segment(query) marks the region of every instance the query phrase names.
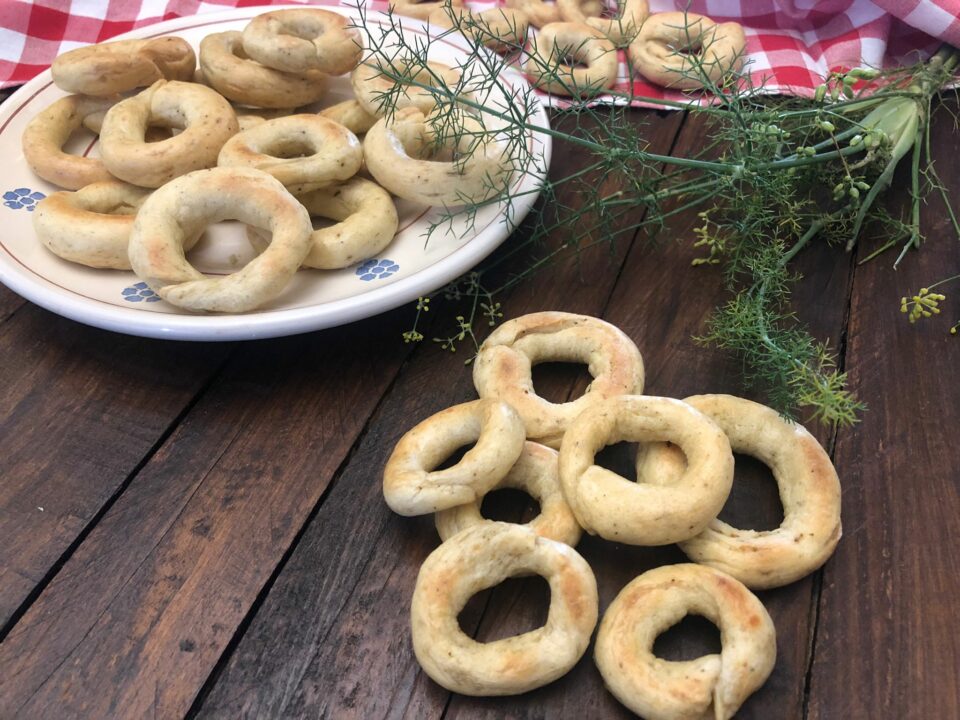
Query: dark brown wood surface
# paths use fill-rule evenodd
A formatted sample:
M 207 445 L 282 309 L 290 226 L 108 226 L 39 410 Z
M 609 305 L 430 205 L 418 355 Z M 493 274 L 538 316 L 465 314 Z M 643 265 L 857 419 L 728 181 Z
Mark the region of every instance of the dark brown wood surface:
M 478 699 L 448 693 L 424 675 L 411 654 L 408 608 L 419 564 L 440 543 L 430 518 L 398 518 L 383 504 L 380 485 L 383 463 L 398 438 L 421 418 L 475 396 L 466 359 L 429 343 L 407 346 L 399 337 L 412 318 L 408 307 L 341 328 L 291 338 L 230 344 L 185 344 L 120 336 L 59 318 L 0 289 L 0 718 L 285 717 L 376 718 L 614 718 L 631 716 L 604 688 L 589 651 L 568 675 L 545 688 L 514 698 Z M 960 249 L 938 200 L 926 207 L 927 246 L 894 273 L 885 259 L 858 267 L 854 257 L 819 244 L 799 255 L 796 310 L 817 336 L 838 347 L 854 388 L 871 406 L 859 425 L 836 434 L 811 426 L 834 456 L 844 489 L 844 539 L 825 569 L 785 588 L 759 593 L 778 629 L 778 660 L 772 676 L 737 715 L 743 718 L 960 718 L 960 554 L 953 548 L 960 526 L 960 341 L 946 334 L 943 323 L 909 326 L 899 313 L 898 298 L 933 277 L 960 272 Z M 648 393 L 678 397 L 701 392 L 743 393 L 736 362 L 691 340 L 724 293 L 716 270 L 690 267 L 695 212 L 677 216 L 655 243 L 627 236 L 612 255 L 602 247 L 540 273 L 502 298 L 507 317 L 550 308 L 602 316 L 632 336 L 645 356 Z M 544 622 L 549 593 L 542 579 L 514 579 L 473 598 L 460 618 L 464 628 L 485 641 L 530 629 Z M 602 610 L 629 580 L 650 567 L 685 560 L 677 548 L 634 548 L 585 537 L 578 548 L 596 570 Z M 721 516 L 740 526 L 775 527 L 783 515 L 770 473 L 758 463 L 738 457 L 736 487 Z M 681 152 L 701 141 L 702 129 L 682 115 L 636 111 L 652 150 Z M 664 658 L 691 657 L 718 649 L 719 634 L 707 621 L 686 620 L 657 641 Z M 960 140 L 948 114 L 935 123 L 934 148 L 941 174 L 960 198 L 960 171 L 952 165 Z M 555 400 L 582 391 L 586 372 L 546 365 L 534 375 L 538 391 Z M 486 513 L 516 521 L 532 512 L 523 495 L 491 496 Z M 582 149 L 556 146 L 552 174 L 562 176 L 590 162 Z M 439 310 L 428 317 L 427 337 L 450 322 Z M 603 461 L 621 469 L 626 449 L 613 447 Z

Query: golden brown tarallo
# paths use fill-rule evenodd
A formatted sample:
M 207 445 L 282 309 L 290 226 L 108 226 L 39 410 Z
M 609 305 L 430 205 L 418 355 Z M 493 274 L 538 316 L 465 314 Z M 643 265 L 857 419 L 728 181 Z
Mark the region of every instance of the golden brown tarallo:
M 339 75 L 351 71 L 360 61 L 362 50 L 360 35 L 350 24 L 349 18 L 334 12 L 315 8 L 296 8 L 267 12 L 253 18 L 243 31 L 243 49 L 249 57 L 267 67 L 290 73 L 302 73 L 312 69 L 330 75 Z
M 557 0 L 557 6 L 564 21 L 586 24 L 600 31 L 618 47 L 625 47 L 634 39 L 643 23 L 649 15 L 649 8 L 647 0 L 621 0 L 619 11 L 615 17 L 601 17 L 589 16 L 585 13 L 583 0 Z
M 615 45 L 604 33 L 595 28 L 581 23 L 565 22 L 555 22 L 542 27 L 539 33 L 534 37 L 532 46 L 523 67 L 534 84 L 542 90 L 555 94 L 571 96 L 583 96 L 596 94 L 612 87 L 616 80 L 618 68 L 618 58 Z M 568 65 L 564 59 L 571 55 L 577 61 L 577 65 Z

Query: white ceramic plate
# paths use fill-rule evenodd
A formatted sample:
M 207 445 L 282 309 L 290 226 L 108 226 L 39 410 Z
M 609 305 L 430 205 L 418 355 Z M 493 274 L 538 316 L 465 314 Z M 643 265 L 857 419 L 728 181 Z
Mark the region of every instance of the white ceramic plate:
M 538 171 L 516 177 L 516 189 L 521 191 L 507 221 L 505 207 L 482 207 L 469 229 L 462 217 L 449 229 L 434 232 L 426 243 L 425 231 L 442 212 L 398 200 L 401 229 L 393 243 L 375 258 L 339 271 L 301 270 L 279 298 L 256 312 L 239 315 L 191 314 L 168 304 L 152 293 L 132 272 L 97 270 L 64 261 L 49 252 L 35 237 L 32 227 L 32 208 L 40 198 L 58 189 L 34 176 L 24 159 L 19 138 L 29 119 L 65 93 L 54 87 L 48 70 L 25 85 L 0 106 L 0 155 L 5 161 L 0 176 L 0 281 L 22 296 L 54 312 L 83 323 L 128 334 L 188 340 L 229 340 L 284 336 L 342 324 L 384 312 L 433 291 L 472 268 L 507 238 L 512 224 L 518 223 L 534 203 L 543 177 Z M 254 256 L 242 226 L 234 222 L 214 225 L 187 258 L 203 273 L 228 274 Z M 120 38 L 144 38 L 176 33 L 198 48 L 200 40 L 209 33 L 242 29 L 249 20 L 267 8 L 240 9 L 163 22 L 125 34 Z M 468 52 L 462 38 L 446 36 L 431 43 L 430 58 L 453 65 Z M 333 79 L 328 97 L 318 108 L 352 96 L 348 76 Z M 549 167 L 550 138 L 531 132 L 529 144 Z M 94 135 L 71 140 L 72 151 L 97 154 Z M 403 18 L 404 33 L 425 36 L 423 24 Z M 390 27 L 386 17 L 370 11 L 365 26 Z M 503 75 L 506 84 L 519 90 L 526 82 L 520 74 Z M 547 128 L 547 114 L 538 106 L 535 121 Z M 355 9 L 329 7 L 337 12 L 356 17 Z

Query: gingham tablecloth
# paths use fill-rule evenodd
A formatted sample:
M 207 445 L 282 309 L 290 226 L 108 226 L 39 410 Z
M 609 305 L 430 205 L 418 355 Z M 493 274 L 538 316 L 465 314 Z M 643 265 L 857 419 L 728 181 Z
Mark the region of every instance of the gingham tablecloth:
M 704 14 L 719 22 L 738 21 L 746 28 L 749 68 L 756 83 L 762 82 L 768 90 L 809 96 L 830 70 L 860 66 L 877 67 L 911 63 L 926 57 L 944 42 L 960 47 L 960 0 L 706 0 L 650 0 L 651 12 L 688 8 L 692 12 Z M 21 84 L 47 68 L 58 54 L 88 43 L 104 41 L 129 30 L 163 20 L 238 7 L 288 3 L 292 0 L 0 0 L 0 88 Z M 628 77 L 622 61 L 618 89 L 627 89 L 632 82 L 635 95 L 675 98 L 676 94 Z M 299 4 L 348 6 L 356 0 L 316 0 Z M 483 2 L 470 0 L 469 6 L 481 9 L 502 4 L 502 0 Z M 380 8 L 385 4 L 378 2 L 370 5 Z

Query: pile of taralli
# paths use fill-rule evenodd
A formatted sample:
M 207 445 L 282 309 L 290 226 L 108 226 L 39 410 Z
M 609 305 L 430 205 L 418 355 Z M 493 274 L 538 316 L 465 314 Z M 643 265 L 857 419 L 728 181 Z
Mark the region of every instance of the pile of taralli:
M 830 557 L 841 535 L 839 479 L 826 452 L 803 427 L 754 402 L 727 395 L 699 395 L 682 400 L 644 395 L 644 370 L 640 351 L 621 330 L 597 318 L 558 312 L 541 312 L 506 321 L 484 341 L 474 362 L 473 378 L 480 399 L 451 407 L 419 423 L 401 438 L 385 465 L 383 493 L 389 507 L 405 517 L 433 513 L 442 543 L 425 561 L 416 580 L 411 612 L 413 649 L 426 674 L 448 690 L 470 695 L 519 695 L 567 674 L 587 649 L 599 615 L 597 585 L 589 564 L 574 550 L 583 530 L 614 542 L 650 546 L 677 543 L 694 563 L 659 567 L 632 580 L 605 611 L 596 639 L 595 662 L 607 686 L 621 703 L 648 720 L 730 718 L 772 672 L 776 654 L 775 628 L 766 610 L 750 590 L 782 586 L 815 571 Z M 552 597 L 545 626 L 525 634 L 487 643 L 477 642 L 460 629 L 457 617 L 471 596 L 510 577 L 536 573 L 548 581 Z M 781 527 L 765 532 L 735 528 L 717 519 L 734 483 L 734 452 L 749 454 L 771 467 L 785 511 Z M 686 662 L 668 662 L 653 655 L 655 638 L 690 613 L 704 616 L 720 627 L 722 652 Z M 541 362 L 586 363 L 593 380 L 585 394 L 570 402 L 553 404 L 535 394 L 531 368 Z M 501 487 L 521 488 L 539 502 L 542 512 L 526 526 L 483 519 L 479 505 L 486 494 Z M 620 442 L 638 443 L 636 483 L 594 463 L 601 448 Z M 459 448 L 472 445 L 458 463 L 436 470 Z

